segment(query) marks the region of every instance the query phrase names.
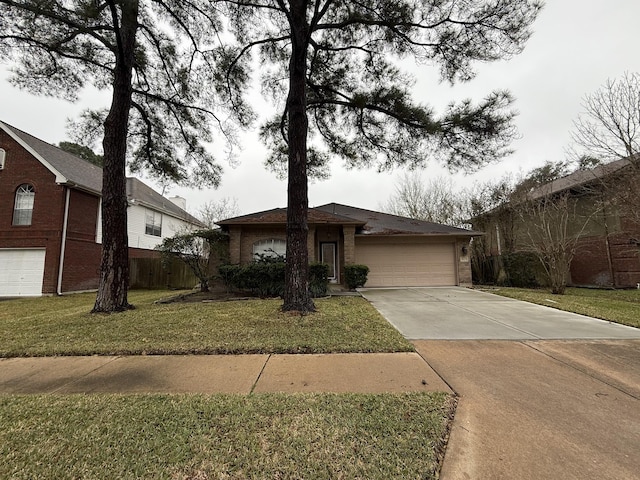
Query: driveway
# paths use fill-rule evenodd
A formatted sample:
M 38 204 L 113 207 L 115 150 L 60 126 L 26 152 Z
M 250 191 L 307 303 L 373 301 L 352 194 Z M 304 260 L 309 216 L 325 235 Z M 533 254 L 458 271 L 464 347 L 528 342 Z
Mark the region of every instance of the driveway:
M 434 340 L 480 340 L 485 339 L 500 340 L 587 339 L 640 339 L 640 329 L 634 328 L 534 304 L 461 287 L 434 287 L 430 288 L 361 289 L 362 295 L 373 304 L 376 309 L 407 338 L 413 340 L 429 339 Z

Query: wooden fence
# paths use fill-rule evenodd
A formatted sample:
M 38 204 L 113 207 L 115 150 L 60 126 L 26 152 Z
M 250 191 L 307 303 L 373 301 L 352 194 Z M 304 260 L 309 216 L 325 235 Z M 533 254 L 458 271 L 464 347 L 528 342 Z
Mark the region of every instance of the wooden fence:
M 191 289 L 200 282 L 187 265 L 177 259 L 173 259 L 168 267 L 163 266 L 160 258 L 132 258 L 129 260 L 130 272 L 130 288 L 135 289 L 145 289 L 168 288 L 175 289 L 182 288 Z

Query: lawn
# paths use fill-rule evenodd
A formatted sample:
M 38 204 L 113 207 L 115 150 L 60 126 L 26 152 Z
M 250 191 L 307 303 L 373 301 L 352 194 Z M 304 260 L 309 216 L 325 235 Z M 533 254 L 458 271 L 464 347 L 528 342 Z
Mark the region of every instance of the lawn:
M 536 289 L 526 289 L 501 287 L 489 289 L 491 293 L 539 304 L 555 308 L 640 328 L 640 290 L 608 290 L 577 288 L 567 288 L 565 295 L 552 295 L 548 290 Z
M 129 298 L 137 309 L 110 315 L 93 315 L 89 313 L 95 299 L 95 294 L 79 294 L 60 297 L 48 297 L 0 301 L 0 357 L 70 355 L 173 354 L 307 353 L 413 351 L 413 346 L 391 327 L 369 303 L 360 297 L 336 297 L 315 300 L 319 312 L 305 316 L 286 314 L 279 311 L 281 300 L 250 300 L 203 303 L 181 303 L 155 304 L 154 301 L 175 293 L 159 291 L 131 291 Z
M 255 395 L 176 396 L 158 395 L 133 396 L 93 395 L 71 396 L 0 396 L 0 478 L 22 479 L 45 478 L 137 479 L 142 478 L 182 480 L 279 478 L 284 479 L 436 479 L 455 400 L 444 392 L 376 395 L 355 394 Z

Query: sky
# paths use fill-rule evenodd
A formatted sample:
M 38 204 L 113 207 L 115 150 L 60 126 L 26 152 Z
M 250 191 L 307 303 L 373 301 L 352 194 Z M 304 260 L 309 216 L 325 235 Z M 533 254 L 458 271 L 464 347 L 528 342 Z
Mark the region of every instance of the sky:
M 470 82 L 453 86 L 439 82 L 438 67 L 427 66 L 411 67 L 416 76 L 414 93 L 417 100 L 440 111 L 451 101 L 469 98 L 478 102 L 494 90 L 507 89 L 516 97 L 515 108 L 519 113 L 515 121 L 520 137 L 510 145 L 515 152 L 499 163 L 488 166 L 474 174 L 450 173 L 440 165 L 427 162 L 426 167 L 411 173 L 426 180 L 441 176 L 452 176 L 456 186 L 462 189 L 473 184 L 499 178 L 509 172 L 517 175 L 550 161 L 566 160 L 572 126 L 582 109 L 581 102 L 585 95 L 595 92 L 609 79 L 618 78 L 626 72 L 640 72 L 637 21 L 640 16 L 640 3 L 636 0 L 549 0 L 533 26 L 533 33 L 523 53 L 509 60 L 476 65 L 477 77 Z M 286 183 L 264 167 L 266 150 L 259 142 L 256 129 L 242 134 L 242 149 L 233 165 L 226 163 L 221 149 L 219 157 L 224 168 L 222 183 L 218 189 L 197 190 L 174 186 L 165 191 L 166 196 L 178 195 L 186 198 L 188 211 L 195 213 L 202 204 L 227 197 L 236 199 L 241 214 L 287 206 Z M 109 93 L 84 90 L 76 103 L 32 95 L 9 85 L 6 65 L 0 65 L 0 120 L 53 144 L 67 139 L 66 118 L 76 118 L 84 109 L 106 107 L 109 102 Z M 332 164 L 330 180 L 310 183 L 308 204 L 315 206 L 333 202 L 379 211 L 392 195 L 405 172 L 401 169 L 380 173 L 373 170 L 347 170 L 339 162 Z M 143 179 L 153 187 L 160 190 L 151 180 Z

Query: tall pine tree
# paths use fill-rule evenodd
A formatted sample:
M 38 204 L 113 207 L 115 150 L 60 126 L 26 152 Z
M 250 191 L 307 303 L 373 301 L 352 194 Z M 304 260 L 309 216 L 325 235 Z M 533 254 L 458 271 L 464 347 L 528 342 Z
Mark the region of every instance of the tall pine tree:
M 32 92 L 75 100 L 80 89 L 87 84 L 112 91 L 111 106 L 105 111 L 84 113 L 83 134 L 93 133 L 102 140 L 104 155 L 102 206 L 102 256 L 99 287 L 93 312 L 110 312 L 128 309 L 127 291 L 129 278 L 128 261 L 126 175 L 127 160 L 132 171 L 145 170 L 156 176 L 194 185 L 218 185 L 222 170 L 202 144 L 211 141 L 211 122 L 224 126 L 213 109 L 217 108 L 215 90 L 219 83 L 216 60 L 224 61 L 224 49 L 211 45 L 220 24 L 211 2 L 204 0 L 50 0 L 0 0 L 0 54 L 13 63 L 13 83 Z M 243 104 L 236 102 L 235 109 L 241 119 L 249 120 Z M 242 80 L 243 72 L 236 68 L 237 80 Z
M 315 308 L 308 291 L 307 212 L 308 205 L 307 184 L 309 176 L 325 176 L 331 158 L 340 158 L 353 167 L 376 165 L 380 170 L 399 165 L 417 166 L 435 157 L 455 168 L 476 168 L 505 154 L 513 134 L 511 98 L 507 92 L 494 92 L 476 106 L 470 100 L 451 105 L 440 115 L 427 106 L 418 104 L 412 98 L 413 79 L 397 66 L 405 59 L 439 67 L 442 79 L 453 83 L 474 78 L 473 63 L 499 60 L 520 53 L 530 34 L 530 27 L 541 7 L 536 0 L 374 0 L 366 1 L 332 0 L 220 0 L 226 9 L 238 42 L 236 57 L 228 66 L 229 93 L 240 98 L 242 93 L 234 89 L 233 79 L 237 78 L 236 68 L 244 72 L 253 52 L 258 53 L 264 89 L 270 91 L 280 107 L 280 114 L 263 125 L 262 135 L 272 152 L 268 162 L 272 167 L 285 164 L 288 178 L 287 233 L 287 262 L 284 310 L 310 311 Z

